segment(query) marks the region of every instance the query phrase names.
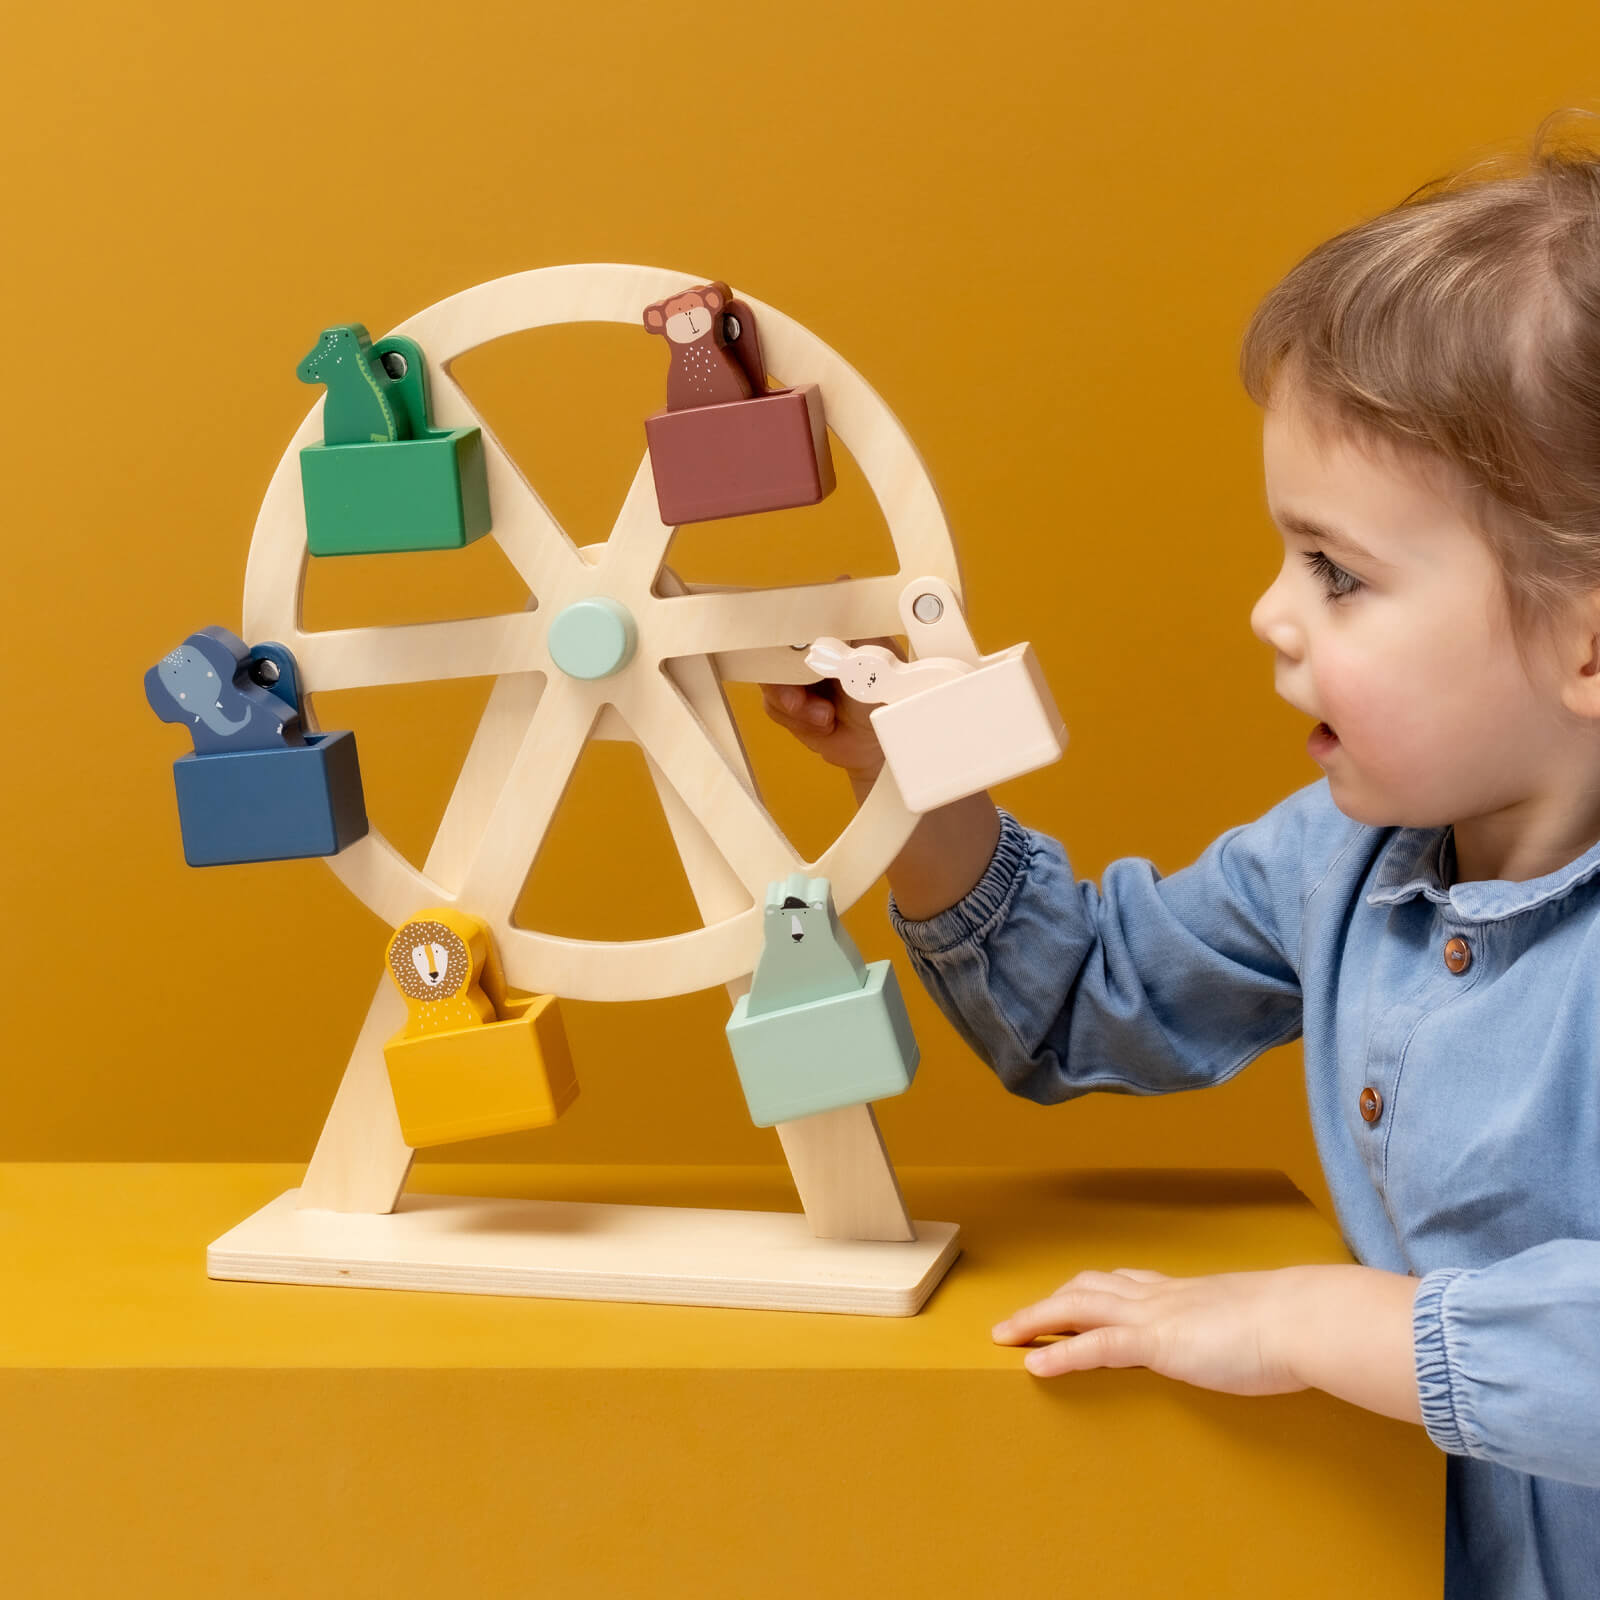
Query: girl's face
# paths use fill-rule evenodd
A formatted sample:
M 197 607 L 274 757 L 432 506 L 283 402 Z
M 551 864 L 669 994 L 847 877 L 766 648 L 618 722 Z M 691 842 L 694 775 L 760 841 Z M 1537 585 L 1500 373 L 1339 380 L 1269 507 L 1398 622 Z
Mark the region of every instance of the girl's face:
M 1370 825 L 1433 827 L 1538 805 L 1541 793 L 1553 794 L 1572 758 L 1578 724 L 1552 685 L 1533 683 L 1516 650 L 1497 563 L 1453 496 L 1450 470 L 1367 449 L 1338 429 L 1313 430 L 1306 414 L 1289 398 L 1268 408 L 1263 426 L 1267 503 L 1286 545 L 1281 570 L 1251 612 L 1251 629 L 1276 651 L 1275 690 L 1308 717 L 1308 733 L 1320 719 L 1337 737 L 1307 741 L 1343 814 Z

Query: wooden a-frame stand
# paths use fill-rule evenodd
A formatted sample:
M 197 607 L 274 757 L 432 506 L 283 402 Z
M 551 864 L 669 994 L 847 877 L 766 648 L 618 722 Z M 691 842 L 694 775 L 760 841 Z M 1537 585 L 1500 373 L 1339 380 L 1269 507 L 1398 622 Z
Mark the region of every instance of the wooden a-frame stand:
M 556 322 L 636 320 L 640 308 L 695 281 L 653 268 L 549 268 L 496 281 L 443 302 L 397 329 L 421 341 L 430 359 L 435 415 L 447 426 L 483 426 L 496 538 L 533 591 L 536 612 L 399 628 L 302 632 L 299 599 L 306 558 L 297 451 L 320 436 L 320 406 L 313 409 L 280 461 L 257 524 L 246 581 L 245 630 L 294 650 L 307 691 L 495 673 L 497 679 L 421 874 L 374 831 L 330 862 L 351 889 L 395 927 L 425 904 L 456 903 L 491 920 L 514 984 L 536 956 L 550 993 L 620 999 L 614 974 L 631 949 L 552 939 L 513 927 L 514 900 L 587 738 L 628 738 L 639 742 L 706 928 L 631 953 L 648 959 L 659 995 L 704 987 L 707 965 L 750 972 L 760 940 L 760 886 L 801 866 L 761 804 L 721 681 L 809 681 L 791 638 L 896 632 L 898 595 L 907 577 L 924 572 L 957 581 L 953 550 L 930 483 L 900 425 L 854 371 L 796 323 L 757 303 L 774 370 L 825 383 L 831 423 L 883 504 L 905 576 L 744 593 L 683 585 L 662 562 L 673 530 L 662 525 L 646 457 L 607 543 L 575 550 L 450 377 L 446 363 L 491 336 Z M 402 1138 L 382 1050 L 404 1021 L 404 1004 L 385 976 L 377 989 L 301 1186 L 282 1195 L 209 1246 L 212 1278 L 898 1315 L 915 1314 L 959 1253 L 957 1225 L 910 1220 L 870 1105 L 853 1106 L 777 1126 L 804 1214 L 404 1194 L 413 1153 Z M 544 650 L 544 628 L 566 603 L 599 592 L 627 606 L 638 621 L 638 653 L 626 672 L 596 685 L 564 678 Z M 882 778 L 845 834 L 808 870 L 831 877 L 843 905 L 876 877 L 915 825 L 889 780 Z M 731 1001 L 749 986 L 744 975 L 726 982 Z

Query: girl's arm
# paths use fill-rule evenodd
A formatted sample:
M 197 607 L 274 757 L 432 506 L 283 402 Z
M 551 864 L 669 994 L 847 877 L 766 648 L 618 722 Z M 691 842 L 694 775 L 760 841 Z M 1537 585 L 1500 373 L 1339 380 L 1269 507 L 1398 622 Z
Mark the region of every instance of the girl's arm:
M 1311 858 L 1330 838 L 1313 796 L 1294 796 L 1253 824 L 1224 833 L 1192 865 L 1166 876 L 1146 859 L 1127 857 L 1108 865 L 1099 884 L 1077 879 L 1063 845 L 999 811 L 999 834 L 983 874 L 965 896 L 945 910 L 917 919 L 893 895 L 889 913 L 920 981 L 961 1036 L 1013 1094 L 1047 1105 L 1098 1090 L 1139 1094 L 1168 1093 L 1222 1083 L 1268 1049 L 1298 1037 L 1304 1020 L 1297 953 Z
M 1278 1320 L 1278 1338 L 1284 1362 L 1305 1386 L 1317 1388 L 1369 1410 L 1414 1423 L 1422 1422 L 1413 1327 L 1418 1278 L 1356 1265 L 1319 1265 L 1284 1269 Z
M 1076 879 L 1062 845 L 1024 827 L 981 795 L 926 815 L 891 868 L 890 916 L 922 984 L 961 1036 L 1012 1093 L 1047 1105 L 1093 1091 L 1160 1094 L 1223 1082 L 1264 1051 L 1300 1035 L 1303 1002 L 1297 965 L 1305 901 L 1356 826 L 1334 808 L 1323 784 L 1293 795 L 1256 822 L 1224 833 L 1193 865 L 1166 876 L 1140 857 L 1112 862 L 1099 885 Z M 812 749 L 847 772 L 859 796 L 883 762 L 866 709 L 838 691 L 766 686 L 768 711 Z
M 909 919 L 928 919 L 961 901 L 980 881 L 993 858 L 1001 831 L 1000 815 L 987 792 L 981 792 L 922 815 L 905 846 L 887 870 L 887 880 L 901 915 Z M 865 799 L 874 777 L 852 773 L 851 780 L 858 804 Z

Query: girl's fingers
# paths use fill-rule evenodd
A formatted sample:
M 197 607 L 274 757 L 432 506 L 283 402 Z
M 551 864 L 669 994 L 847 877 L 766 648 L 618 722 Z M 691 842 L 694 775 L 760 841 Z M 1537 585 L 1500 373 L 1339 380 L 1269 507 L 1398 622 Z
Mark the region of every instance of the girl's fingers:
M 1137 1297 L 1139 1290 L 1134 1280 L 1140 1277 L 1138 1273 L 1120 1271 L 1113 1273 L 1089 1270 L 1081 1272 L 1060 1286 L 1058 1294 L 1077 1289 L 1096 1289 L 1126 1297 Z
M 1074 1288 L 1060 1291 L 1045 1300 L 1020 1310 L 996 1325 L 990 1334 L 998 1343 L 1025 1343 L 1041 1334 L 1084 1330 L 1120 1321 L 1132 1314 L 1136 1303 L 1129 1295 L 1102 1290 Z
M 761 684 L 765 704 L 769 710 L 776 710 L 789 714 L 797 713 L 804 704 L 806 697 L 805 691 L 801 686 L 789 684 Z
M 1145 1328 L 1135 1326 L 1114 1325 L 1100 1327 L 1029 1352 L 1022 1363 L 1034 1375 L 1047 1376 L 1102 1367 L 1126 1367 L 1148 1365 L 1154 1351 L 1154 1342 Z
M 796 685 L 763 685 L 764 709 L 770 718 L 795 734 L 816 734 L 831 731 L 835 722 L 835 709 L 831 701 L 809 693 Z
M 791 715 L 769 707 L 767 713 L 771 719 L 790 732 L 802 738 L 816 737 L 833 731 L 834 721 L 834 710 L 824 702 L 817 707 L 808 706 L 802 715 Z
M 1072 1328 L 1090 1327 L 1129 1314 L 1126 1303 L 1145 1299 L 1145 1285 L 1169 1281 L 1166 1275 L 1146 1269 L 1119 1268 L 1110 1273 L 1090 1270 L 1078 1273 L 1045 1299 L 1021 1309 L 994 1326 L 991 1336 L 1000 1343 L 1024 1343 L 1043 1332 L 1060 1332 Z M 1124 1302 L 1119 1312 L 1113 1302 Z
M 831 707 L 831 701 L 814 691 L 799 685 L 785 684 L 761 684 L 765 709 L 771 714 L 778 714 L 809 719 L 808 715 L 814 706 L 821 705 Z

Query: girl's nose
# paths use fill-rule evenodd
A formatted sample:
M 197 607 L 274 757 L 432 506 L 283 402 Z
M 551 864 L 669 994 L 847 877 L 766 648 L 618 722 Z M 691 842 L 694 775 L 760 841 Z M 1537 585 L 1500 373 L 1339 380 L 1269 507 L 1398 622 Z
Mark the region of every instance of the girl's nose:
M 1284 591 L 1282 570 L 1255 603 L 1250 616 L 1250 625 L 1253 633 L 1283 656 L 1297 659 L 1302 649 L 1300 635 Z

